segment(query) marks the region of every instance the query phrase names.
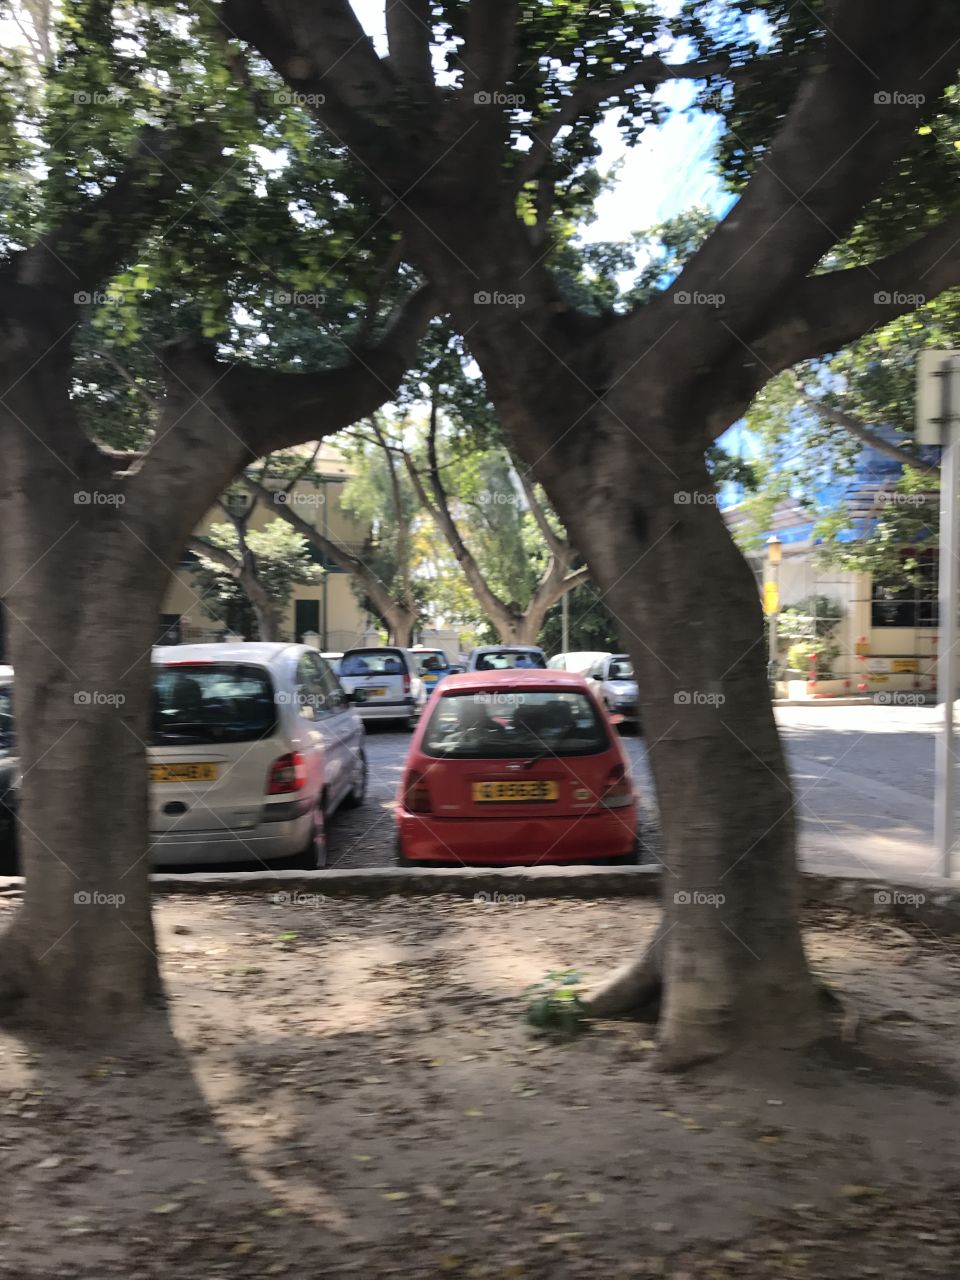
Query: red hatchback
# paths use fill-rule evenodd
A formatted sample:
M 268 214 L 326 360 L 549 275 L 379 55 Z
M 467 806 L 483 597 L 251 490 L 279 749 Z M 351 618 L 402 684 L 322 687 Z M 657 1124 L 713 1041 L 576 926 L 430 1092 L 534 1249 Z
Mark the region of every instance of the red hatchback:
M 449 675 L 432 695 L 413 738 L 400 789 L 397 808 L 398 858 L 401 863 L 456 863 L 514 865 L 573 863 L 599 859 L 635 860 L 637 805 L 626 757 L 610 718 L 581 676 L 564 670 L 510 670 Z

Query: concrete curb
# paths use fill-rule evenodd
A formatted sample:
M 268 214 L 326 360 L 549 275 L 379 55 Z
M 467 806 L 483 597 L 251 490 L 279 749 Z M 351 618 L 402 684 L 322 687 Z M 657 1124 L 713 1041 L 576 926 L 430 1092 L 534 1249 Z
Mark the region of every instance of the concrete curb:
M 155 895 L 262 893 L 284 896 L 295 905 L 296 895 L 377 898 L 393 895 L 416 896 L 443 894 L 472 898 L 480 894 L 495 902 L 498 895 L 537 899 L 550 898 L 659 897 L 661 880 L 659 866 L 636 867 L 372 868 L 308 872 L 286 871 L 222 873 L 157 874 L 150 876 Z M 801 873 L 800 888 L 804 906 L 841 909 L 880 920 L 921 923 L 937 935 L 960 935 L 960 883 L 933 877 L 912 881 L 850 873 L 838 877 L 816 871 Z M 0 878 L 0 895 L 16 896 L 25 883 L 20 877 Z

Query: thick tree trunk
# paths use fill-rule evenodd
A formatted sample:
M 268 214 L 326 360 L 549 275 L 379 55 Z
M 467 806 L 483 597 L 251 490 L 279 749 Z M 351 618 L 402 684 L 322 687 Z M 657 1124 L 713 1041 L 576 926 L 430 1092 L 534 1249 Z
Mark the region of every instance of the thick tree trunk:
M 19 513 L 35 527 L 16 529 L 11 577 L 17 580 L 7 597 L 12 660 L 16 674 L 17 743 L 23 771 L 21 799 L 21 856 L 26 885 L 23 905 L 12 926 L 0 939 L 0 1008 L 10 1008 L 53 1029 L 72 1027 L 91 1035 L 108 1033 L 136 1017 L 161 994 L 147 880 L 147 783 L 145 748 L 150 729 L 150 652 L 167 572 L 124 526 L 122 513 L 102 520 L 80 505 L 73 529 L 54 529 L 59 502 L 46 501 Z
M 637 669 L 642 710 L 663 825 L 664 921 L 657 944 L 593 996 L 593 1011 L 603 1015 L 631 1014 L 662 994 L 660 1044 L 666 1062 L 683 1064 L 723 1052 L 735 1044 L 796 1045 L 813 1039 L 823 1031 L 817 991 L 807 967 L 799 931 L 793 794 L 769 700 L 758 588 L 720 513 L 701 452 L 680 452 L 666 431 L 651 456 L 627 436 L 592 454 L 599 484 L 587 499 L 558 473 L 547 485 L 589 561 Z
M 415 615 L 403 608 L 399 608 L 390 612 L 388 617 L 384 619 L 387 624 L 390 643 L 403 648 L 409 647 L 411 643 L 415 620 Z

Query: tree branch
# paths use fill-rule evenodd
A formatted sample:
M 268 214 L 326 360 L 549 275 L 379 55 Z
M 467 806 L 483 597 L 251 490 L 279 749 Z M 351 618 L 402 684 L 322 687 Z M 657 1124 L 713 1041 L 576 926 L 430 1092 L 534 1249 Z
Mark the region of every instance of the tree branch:
M 528 506 L 553 557 L 562 564 L 564 568 L 568 567 L 572 552 L 569 543 L 559 537 L 550 524 L 545 512 L 538 500 L 533 486 L 523 468 L 517 465 L 511 457 L 511 462 L 520 481 Z
M 775 373 L 800 362 L 832 353 L 872 330 L 914 309 L 923 302 L 960 283 L 960 213 L 935 227 L 903 249 L 867 265 L 809 277 L 784 298 L 762 338 L 751 344 L 768 370 Z
M 389 52 L 389 67 L 399 79 L 421 92 L 428 90 L 431 98 L 435 89 L 431 58 L 431 45 L 432 29 L 430 0 L 385 0 L 385 18 Z
M 275 603 L 270 597 L 259 578 L 254 557 L 245 553 L 238 559 L 226 549 L 194 534 L 189 540 L 188 547 L 197 554 L 218 564 L 230 574 L 245 593 L 256 615 L 260 640 L 274 640 L 278 630 Z M 245 549 L 245 537 L 241 542 L 241 547 Z
M 891 458 L 924 474 L 939 475 L 940 467 L 929 463 L 906 442 L 902 447 L 888 441 L 847 412 L 819 400 L 806 391 L 798 376 L 794 380 L 797 391 L 804 403 L 824 421 L 838 425 L 866 445 Z

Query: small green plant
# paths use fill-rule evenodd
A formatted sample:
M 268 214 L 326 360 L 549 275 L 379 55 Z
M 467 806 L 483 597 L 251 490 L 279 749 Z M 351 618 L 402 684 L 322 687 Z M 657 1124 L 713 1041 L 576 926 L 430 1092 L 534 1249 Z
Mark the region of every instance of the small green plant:
M 823 640 L 824 641 L 799 641 L 791 645 L 787 654 L 787 669 L 802 671 L 805 675 L 809 668 L 810 655 L 817 654 L 817 676 L 821 679 L 830 677 L 836 660 L 840 653 L 840 647 L 836 642 Z
M 527 988 L 523 994 L 531 999 L 525 1014 L 525 1022 L 541 1031 L 563 1038 L 571 1038 L 584 1030 L 588 1015 L 585 1005 L 577 989 L 581 981 L 580 974 L 573 970 L 550 971 L 543 979 Z

